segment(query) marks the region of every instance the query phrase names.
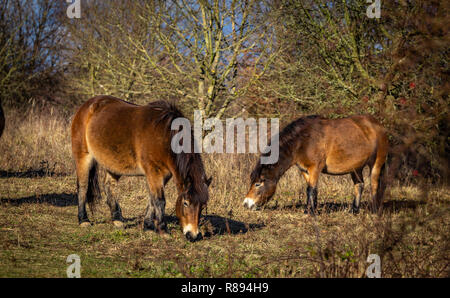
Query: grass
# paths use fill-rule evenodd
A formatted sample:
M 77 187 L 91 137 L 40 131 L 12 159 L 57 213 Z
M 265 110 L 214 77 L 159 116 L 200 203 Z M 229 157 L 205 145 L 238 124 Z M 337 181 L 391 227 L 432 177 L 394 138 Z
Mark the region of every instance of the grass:
M 213 176 L 208 207 L 202 219 L 201 229 L 209 235 L 205 240 L 194 243 L 187 242 L 179 229 L 174 210 L 176 192 L 172 181 L 166 188 L 167 207 L 166 212 L 170 234 L 167 238 L 142 229 L 142 218 L 148 201 L 144 178 L 122 178 L 115 193 L 119 198 L 127 228 L 120 230 L 113 227 L 105 201 L 94 215 L 89 214 L 95 225 L 84 229 L 78 227 L 77 216 L 76 181 L 70 151 L 70 120 L 51 112 L 44 114 L 33 110 L 26 114 L 7 110 L 7 125 L 0 144 L 0 277 L 66 277 L 66 257 L 72 253 L 81 256 L 81 277 L 364 277 L 368 265 L 367 256 L 374 253 L 381 256 L 382 277 L 449 277 L 449 188 L 442 186 L 424 187 L 424 182 L 419 179 L 405 185 L 392 180 L 384 201 L 384 213 L 380 216 L 372 214 L 364 207 L 359 215 L 348 214 L 348 209 L 352 201 L 353 189 L 350 177 L 334 177 L 322 175 L 319 182 L 319 196 L 320 214 L 314 217 L 303 214 L 305 195 L 305 184 L 296 169 L 291 169 L 281 180 L 275 197 L 263 210 L 255 212 L 244 209 L 241 204 L 248 187 L 249 174 L 256 159 L 254 155 L 204 155 L 205 166 L 208 174 Z M 367 185 L 362 201 L 368 203 L 369 190 Z

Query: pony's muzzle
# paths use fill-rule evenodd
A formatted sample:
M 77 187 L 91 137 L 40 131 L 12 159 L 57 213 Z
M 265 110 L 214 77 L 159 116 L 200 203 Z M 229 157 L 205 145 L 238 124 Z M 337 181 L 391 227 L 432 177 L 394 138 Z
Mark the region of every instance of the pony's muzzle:
M 202 233 L 197 233 L 197 234 L 195 237 L 191 232 L 187 232 L 185 235 L 188 241 L 193 242 L 199 241 L 199 240 L 203 239 Z
M 245 208 L 247 208 L 251 210 L 256 210 L 256 206 L 257 207 L 253 199 L 249 198 L 245 198 L 243 204 Z
M 194 229 L 192 225 L 190 224 L 189 224 L 184 227 L 183 232 L 187 239 L 188 240 L 192 242 L 194 242 L 202 239 L 203 238 L 201 233 L 197 230 L 199 229 Z

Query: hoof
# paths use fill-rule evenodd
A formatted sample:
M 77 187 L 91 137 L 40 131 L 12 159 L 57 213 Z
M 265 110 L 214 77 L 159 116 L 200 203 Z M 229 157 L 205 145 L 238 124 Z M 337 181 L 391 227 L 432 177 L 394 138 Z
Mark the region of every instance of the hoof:
M 160 233 L 168 233 L 168 228 L 166 223 L 165 222 L 161 222 L 158 227 L 157 230 Z
M 92 226 L 91 225 L 91 223 L 89 222 L 83 222 L 78 225 L 83 228 L 88 227 Z
M 156 230 L 155 226 L 153 222 L 144 221 L 143 227 L 144 231 L 150 230 L 154 231 Z
M 114 220 L 113 223 L 116 228 L 123 229 L 124 227 L 124 223 L 122 221 Z
M 349 213 L 354 214 L 354 215 L 359 214 L 360 211 L 358 207 L 358 209 L 352 208 L 349 210 Z
M 154 222 L 144 221 L 144 231 L 149 230 L 153 231 L 159 234 L 168 233 L 168 231 L 167 226 L 165 222 L 161 222 L 159 225 L 155 225 L 155 223 Z
M 306 215 L 311 215 L 311 216 L 316 214 L 316 210 L 306 209 L 304 211 L 305 216 Z

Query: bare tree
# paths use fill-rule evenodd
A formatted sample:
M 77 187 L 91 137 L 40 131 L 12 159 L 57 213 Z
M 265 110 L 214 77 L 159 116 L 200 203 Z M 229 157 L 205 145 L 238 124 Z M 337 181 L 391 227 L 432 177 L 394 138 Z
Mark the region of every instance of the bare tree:
M 82 22 L 74 21 L 69 26 L 70 35 L 74 40 L 73 52 L 75 65 L 81 73 L 78 86 L 91 95 L 99 92 L 120 95 L 130 99 L 136 97 L 176 97 L 196 108 L 204 111 L 207 116 L 223 116 L 230 104 L 244 94 L 252 84 L 260 78 L 268 68 L 277 52 L 274 46 L 273 33 L 263 14 L 267 12 L 264 3 L 253 1 L 194 1 L 181 0 L 177 1 L 115 1 L 106 4 L 93 4 L 84 10 L 86 14 Z M 239 72 L 243 65 L 247 68 L 252 67 L 252 78 L 239 85 Z
M 58 46 L 62 37 L 59 33 L 60 27 L 57 16 L 61 8 L 61 3 L 49 0 L 35 0 L 31 1 L 19 0 L 5 0 L 0 3 L 0 99 L 5 104 L 21 104 L 33 96 L 38 95 L 42 85 L 52 79 L 60 64 L 60 57 L 58 51 Z
M 266 78 L 268 83 L 258 86 L 257 91 L 273 101 L 280 99 L 291 109 L 294 102 L 305 112 L 318 112 L 336 117 L 347 114 L 360 113 L 372 113 L 383 121 L 390 131 L 395 155 L 410 167 L 418 168 L 431 163 L 432 167 L 427 166 L 430 176 L 434 170 L 446 176 L 447 168 L 448 133 L 444 132 L 448 122 L 448 95 L 449 89 L 448 70 L 449 52 L 448 17 L 449 1 L 390 1 L 382 3 L 380 19 L 370 18 L 366 14 L 369 4 L 364 1 L 289 0 L 285 1 L 274 1 L 273 6 L 280 14 L 284 21 L 277 36 L 286 46 L 286 50 L 277 58 L 274 69 Z

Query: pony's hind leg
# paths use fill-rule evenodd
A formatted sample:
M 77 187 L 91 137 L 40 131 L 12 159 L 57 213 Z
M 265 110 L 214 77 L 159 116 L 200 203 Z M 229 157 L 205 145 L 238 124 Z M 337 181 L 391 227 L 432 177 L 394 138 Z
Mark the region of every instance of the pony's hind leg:
M 124 224 L 123 225 L 124 220 L 122 216 L 122 212 L 120 206 L 118 202 L 117 196 L 114 196 L 111 190 L 111 188 L 115 188 L 120 177 L 111 173 L 107 172 L 106 173 L 104 183 L 104 189 L 107 199 L 107 203 L 110 209 L 111 213 L 112 220 L 115 227 L 122 228 Z
M 384 188 L 383 181 L 380 181 L 380 178 L 384 171 L 385 166 L 382 164 L 375 162 L 375 163 L 371 170 L 371 185 L 372 207 L 372 212 L 378 212 L 381 210 L 382 204 L 382 198 L 384 190 Z
M 92 157 L 86 154 L 77 158 L 76 159 L 76 163 L 77 185 L 78 207 L 78 217 L 79 225 L 82 227 L 90 226 L 90 221 L 89 221 L 86 209 L 86 205 L 89 187 L 89 177 L 94 166 L 95 162 Z
M 164 177 L 160 176 L 155 173 L 146 173 L 148 186 L 150 195 L 149 196 L 149 201 L 144 218 L 144 229 L 150 229 L 159 232 L 166 231 L 166 225 L 164 221 L 165 205 L 165 197 L 163 188 L 164 186 Z
M 351 177 L 354 184 L 355 197 L 351 207 L 350 212 L 355 213 L 355 214 L 359 213 L 361 197 L 363 192 L 364 186 L 364 182 L 363 178 L 362 169 L 355 171 L 351 173 Z
M 372 206 L 372 212 L 382 212 L 382 200 L 386 186 L 385 165 L 389 145 L 386 133 L 382 132 L 380 135 L 378 142 L 378 146 L 375 161 L 371 168 L 371 184 Z

